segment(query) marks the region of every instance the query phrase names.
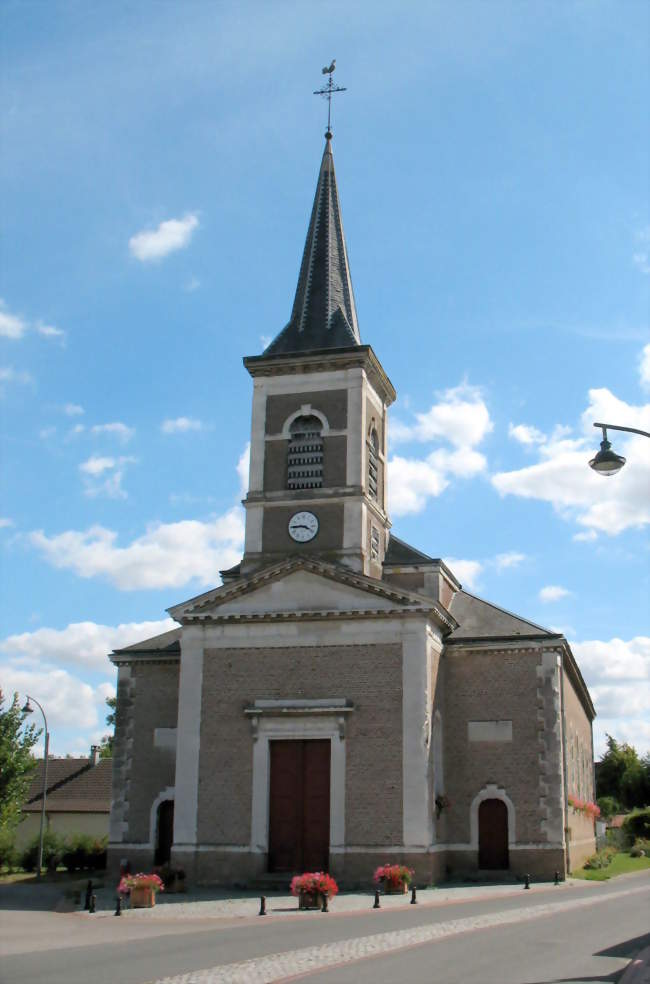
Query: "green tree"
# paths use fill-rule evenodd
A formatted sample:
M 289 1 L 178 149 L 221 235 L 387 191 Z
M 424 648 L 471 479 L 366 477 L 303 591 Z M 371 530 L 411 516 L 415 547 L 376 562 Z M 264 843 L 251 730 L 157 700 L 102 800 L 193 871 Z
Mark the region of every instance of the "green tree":
M 626 743 L 619 743 L 611 736 L 607 734 L 607 750 L 596 768 L 597 797 L 612 797 L 628 808 L 645 806 L 650 801 L 650 755 L 640 759 L 635 748 Z
M 112 729 L 111 733 L 103 736 L 101 740 L 100 751 L 100 758 L 107 758 L 112 757 L 114 738 L 114 732 L 116 719 L 117 697 L 106 697 L 106 704 L 109 709 L 106 719 L 106 724 Z
M 19 822 L 22 808 L 36 763 L 32 753 L 32 749 L 41 733 L 34 725 L 24 726 L 24 718 L 19 705 L 18 694 L 14 693 L 11 705 L 5 708 L 5 697 L 0 689 L 0 830 L 13 830 Z

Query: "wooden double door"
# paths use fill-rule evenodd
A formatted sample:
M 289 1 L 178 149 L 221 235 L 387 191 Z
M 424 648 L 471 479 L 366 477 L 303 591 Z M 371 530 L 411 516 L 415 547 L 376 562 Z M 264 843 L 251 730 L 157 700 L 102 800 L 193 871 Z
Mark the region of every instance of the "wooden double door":
M 286 872 L 327 871 L 329 864 L 330 814 L 330 739 L 324 740 L 278 740 L 270 742 L 269 871 Z

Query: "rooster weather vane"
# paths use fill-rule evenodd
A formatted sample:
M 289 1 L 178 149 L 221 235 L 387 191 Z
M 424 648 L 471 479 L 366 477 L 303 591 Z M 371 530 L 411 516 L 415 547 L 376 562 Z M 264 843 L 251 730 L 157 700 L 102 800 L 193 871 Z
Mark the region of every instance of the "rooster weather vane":
M 322 69 L 322 74 L 328 76 L 327 84 L 318 90 L 315 90 L 313 94 L 323 96 L 328 102 L 328 114 L 327 131 L 325 135 L 327 139 L 331 139 L 331 106 L 332 94 L 347 91 L 345 87 L 341 87 L 334 85 L 332 77 L 336 66 L 336 60 L 334 59 L 329 66 Z

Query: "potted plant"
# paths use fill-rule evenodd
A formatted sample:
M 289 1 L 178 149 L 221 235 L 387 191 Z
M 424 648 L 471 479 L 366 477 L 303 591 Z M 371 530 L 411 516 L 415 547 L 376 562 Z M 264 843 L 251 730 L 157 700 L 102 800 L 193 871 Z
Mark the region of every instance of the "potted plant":
M 159 867 L 154 867 L 154 873 L 158 875 L 162 880 L 165 886 L 165 890 L 168 894 L 179 893 L 184 893 L 187 891 L 186 882 L 186 875 L 184 869 L 172 865 L 168 862 Z
M 299 909 L 321 909 L 324 895 L 331 899 L 338 893 L 338 886 L 336 882 L 329 874 L 321 872 L 312 872 L 294 876 L 291 883 L 291 893 L 299 898 Z
M 414 874 L 414 870 L 405 866 L 397 864 L 386 864 L 377 868 L 374 874 L 373 879 L 376 884 L 382 883 L 385 894 L 405 894 Z
M 156 873 L 138 873 L 136 874 L 123 876 L 118 887 L 118 894 L 128 894 L 130 898 L 131 908 L 154 907 L 156 899 L 156 892 L 165 890 L 162 879 Z

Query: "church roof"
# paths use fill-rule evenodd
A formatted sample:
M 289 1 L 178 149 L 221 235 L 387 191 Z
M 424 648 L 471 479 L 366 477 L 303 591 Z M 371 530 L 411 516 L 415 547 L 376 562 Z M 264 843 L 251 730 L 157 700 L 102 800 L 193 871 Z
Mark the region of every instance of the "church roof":
M 526 637 L 524 638 L 548 639 L 561 638 L 561 636 L 462 590 L 455 593 L 449 607 L 450 612 L 459 624 L 447 639 L 447 643 L 481 640 Z
M 176 652 L 180 652 L 180 644 L 181 628 L 176 628 L 156 636 L 113 651 L 118 654 L 136 652 L 144 652 L 148 653 L 159 652 L 171 653 Z
M 414 548 L 398 538 L 391 533 L 388 545 L 384 559 L 384 565 L 387 566 L 397 565 L 402 566 L 411 566 L 436 563 L 440 561 L 430 557 Z
M 331 144 L 331 134 L 328 132 L 300 269 L 299 278 L 290 321 L 265 350 L 264 356 L 357 346 L 361 343 L 340 208 Z

